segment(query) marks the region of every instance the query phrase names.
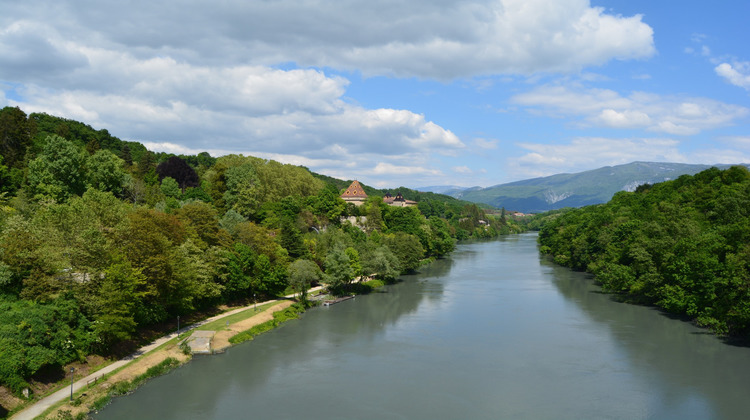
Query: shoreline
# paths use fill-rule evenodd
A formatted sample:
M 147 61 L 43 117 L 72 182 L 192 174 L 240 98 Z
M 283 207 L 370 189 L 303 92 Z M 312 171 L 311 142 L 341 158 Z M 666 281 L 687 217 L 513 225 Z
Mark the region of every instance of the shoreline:
M 144 375 L 149 368 L 153 368 L 169 358 L 176 359 L 179 363 L 171 368 L 177 367 L 192 360 L 193 355 L 184 353 L 180 346 L 182 342 L 187 340 L 194 331 L 210 323 L 248 311 L 253 311 L 256 307 L 277 303 L 255 314 L 216 330 L 220 340 L 216 343 L 222 347 L 211 346 L 215 352 L 221 352 L 234 345 L 228 339 L 256 326 L 273 320 L 273 314 L 284 310 L 293 304 L 294 295 L 289 295 L 281 299 L 276 299 L 233 309 L 183 328 L 178 332 L 170 333 L 139 349 L 134 353 L 112 363 L 73 383 L 73 403 L 65 400 L 70 398 L 71 387 L 65 386 L 17 412 L 11 414 L 8 418 L 14 420 L 29 420 L 39 418 L 51 418 L 62 415 L 66 418 L 86 418 L 87 414 L 97 410 L 96 401 L 110 395 L 117 385 L 134 380 L 140 375 Z M 323 288 L 319 286 L 309 291 L 321 290 Z

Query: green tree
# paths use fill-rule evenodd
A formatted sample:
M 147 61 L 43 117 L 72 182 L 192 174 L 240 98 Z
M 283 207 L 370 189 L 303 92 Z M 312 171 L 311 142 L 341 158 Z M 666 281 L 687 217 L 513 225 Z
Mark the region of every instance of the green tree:
M 80 150 L 72 143 L 61 137 L 52 135 L 46 138 L 46 142 L 41 154 L 29 163 L 28 174 L 28 184 L 33 194 L 38 198 L 50 198 L 59 202 L 65 202 L 70 196 L 82 194 L 86 188 L 86 179 L 85 164 L 87 159 L 85 151 Z
M 161 186 L 160 188 L 162 193 L 167 197 L 178 199 L 181 197 L 182 193 L 178 183 L 173 178 L 169 177 L 164 177 L 161 181 Z
M 424 256 L 424 248 L 419 240 L 416 236 L 407 234 L 402 232 L 396 232 L 395 234 L 385 235 L 383 241 L 397 258 L 400 266 L 404 272 L 410 272 L 414 271 L 419 267 Z
M 95 320 L 93 324 L 93 332 L 96 337 L 96 346 L 103 351 L 108 351 L 116 342 L 130 339 L 137 325 L 135 319 L 135 303 L 138 297 L 136 292 L 145 281 L 140 271 L 135 269 L 126 261 L 120 261 L 113 264 L 105 271 L 101 277 L 95 276 L 92 282 L 97 286 L 93 301 L 91 311 Z
M 401 267 L 398 259 L 387 246 L 380 246 L 371 253 L 364 261 L 364 271 L 369 274 L 386 281 L 392 281 L 401 273 Z
M 16 167 L 21 168 L 27 150 L 31 143 L 32 133 L 33 129 L 31 124 L 28 120 L 26 115 L 19 107 L 5 107 L 0 110 L 0 155 L 4 157 L 5 163 L 10 168 Z
M 118 195 L 122 192 L 123 184 L 125 180 L 125 173 L 123 169 L 123 161 L 108 150 L 99 150 L 87 159 L 88 177 L 88 185 L 101 191 L 111 192 Z
M 325 260 L 325 273 L 324 280 L 327 284 L 330 291 L 335 294 L 342 294 L 345 287 L 350 284 L 354 276 L 354 272 L 349 258 L 343 246 L 337 246 L 328 253 Z
M 319 282 L 322 278 L 321 270 L 315 262 L 304 259 L 299 259 L 291 263 L 288 269 L 289 283 L 293 288 L 297 292 L 300 294 L 300 301 L 307 301 L 307 291 L 311 285 Z

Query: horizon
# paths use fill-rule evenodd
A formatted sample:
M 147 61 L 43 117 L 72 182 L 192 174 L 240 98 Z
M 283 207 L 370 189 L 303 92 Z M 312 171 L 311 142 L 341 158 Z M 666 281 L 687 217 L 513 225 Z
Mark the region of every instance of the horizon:
M 714 6 L 693 0 L 674 5 L 640 0 L 484 0 L 374 4 L 359 0 L 340 5 L 285 1 L 265 5 L 236 1 L 213 4 L 94 3 L 84 6 L 72 1 L 32 0 L 24 3 L 2 0 L 4 13 L 0 20 L 0 106 L 17 106 L 26 113 L 41 112 L 83 122 L 127 141 L 138 141 L 153 151 L 180 154 L 245 154 L 301 166 L 338 179 L 355 179 L 377 188 L 454 185 L 489 186 L 640 161 L 716 165 L 708 162 L 750 162 L 750 47 L 744 41 L 750 33 L 745 21 L 750 3 L 733 0 Z

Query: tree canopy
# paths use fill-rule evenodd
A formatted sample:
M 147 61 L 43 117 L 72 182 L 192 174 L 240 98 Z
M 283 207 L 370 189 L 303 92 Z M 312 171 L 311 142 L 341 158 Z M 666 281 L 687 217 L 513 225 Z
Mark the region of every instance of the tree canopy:
M 684 175 L 673 181 L 640 187 L 634 192 L 619 192 L 609 203 L 569 211 L 547 221 L 540 231 L 539 240 L 542 252 L 551 255 L 556 263 L 592 272 L 606 290 L 620 294 L 628 299 L 658 306 L 669 312 L 690 317 L 720 333 L 748 336 L 750 332 L 750 173 L 745 167 L 733 167 L 724 171 L 713 168 L 692 176 Z

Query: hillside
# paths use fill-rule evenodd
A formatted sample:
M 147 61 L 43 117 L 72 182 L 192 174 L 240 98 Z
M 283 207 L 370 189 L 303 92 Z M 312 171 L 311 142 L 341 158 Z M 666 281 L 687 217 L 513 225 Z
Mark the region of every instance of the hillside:
M 534 213 L 569 207 L 577 207 L 608 202 L 617 191 L 634 191 L 637 186 L 648 183 L 652 184 L 675 179 L 681 175 L 692 175 L 711 167 L 710 165 L 644 162 L 634 162 L 628 164 L 613 166 L 572 174 L 561 174 L 503 184 L 481 189 L 473 188 L 461 191 L 445 191 L 451 196 L 465 200 L 527 213 Z M 731 165 L 714 165 L 721 169 Z

